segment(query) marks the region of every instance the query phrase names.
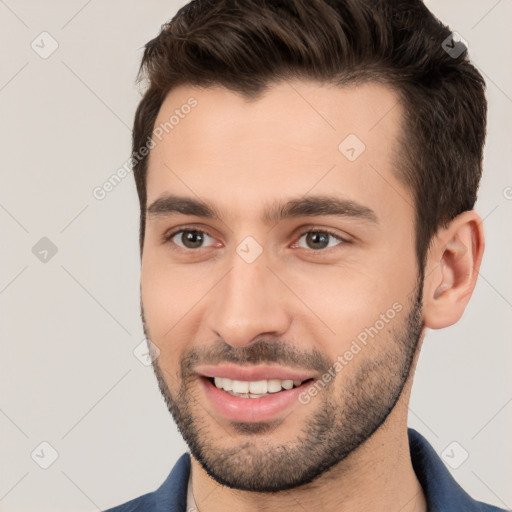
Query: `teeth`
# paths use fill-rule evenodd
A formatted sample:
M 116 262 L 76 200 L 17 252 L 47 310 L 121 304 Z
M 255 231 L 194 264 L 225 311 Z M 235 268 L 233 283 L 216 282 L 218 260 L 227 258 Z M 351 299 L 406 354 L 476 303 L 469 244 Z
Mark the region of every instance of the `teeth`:
M 283 380 L 281 384 L 284 389 L 288 390 L 293 388 L 293 380 Z
M 281 391 L 281 381 L 276 379 L 272 379 L 274 380 L 268 380 L 267 383 L 267 391 L 270 393 L 278 392 Z
M 228 378 L 216 377 L 214 379 L 215 386 L 228 392 L 233 395 L 238 396 L 242 395 L 247 398 L 256 398 L 267 395 L 269 393 L 275 393 L 280 391 L 283 389 L 288 390 L 300 385 L 303 381 L 297 380 L 283 380 L 275 379 L 255 381 L 247 381 L 233 380 Z
M 249 382 L 245 381 L 233 380 L 232 383 L 232 391 L 236 393 L 248 393 L 249 389 Z
M 249 384 L 249 392 L 253 394 L 266 394 L 267 392 L 267 383 L 266 379 L 261 381 L 251 382 Z

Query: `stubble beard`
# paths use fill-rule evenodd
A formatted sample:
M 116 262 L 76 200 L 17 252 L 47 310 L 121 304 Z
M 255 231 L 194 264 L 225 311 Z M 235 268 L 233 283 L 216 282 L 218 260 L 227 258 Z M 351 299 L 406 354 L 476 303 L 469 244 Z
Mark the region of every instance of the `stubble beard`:
M 196 359 L 193 353 L 183 354 L 180 363 L 180 382 L 178 394 L 172 395 L 158 360 L 153 361 L 153 367 L 161 393 L 177 426 L 194 457 L 208 474 L 219 483 L 234 489 L 269 493 L 292 489 L 312 482 L 340 462 L 369 439 L 384 422 L 394 408 L 408 379 L 423 328 L 421 316 L 423 281 L 422 277 L 418 283 L 406 319 L 398 324 L 397 316 L 388 332 L 382 332 L 371 342 L 385 348 L 378 350 L 364 349 L 351 363 L 360 365 L 347 379 L 343 370 L 307 405 L 299 406 L 312 408 L 309 418 L 294 439 L 280 445 L 272 441 L 272 432 L 284 421 L 254 423 L 230 422 L 229 427 L 220 425 L 197 401 L 198 386 L 191 367 Z M 250 346 L 235 349 L 244 353 L 235 357 L 226 343 L 221 353 L 230 357 L 219 360 L 236 362 L 259 363 L 286 362 L 276 356 L 278 344 L 260 340 Z M 329 363 L 325 358 L 313 351 L 308 360 L 317 370 Z M 220 444 L 213 431 L 222 429 L 226 441 Z M 346 379 L 342 388 L 335 386 L 341 375 Z

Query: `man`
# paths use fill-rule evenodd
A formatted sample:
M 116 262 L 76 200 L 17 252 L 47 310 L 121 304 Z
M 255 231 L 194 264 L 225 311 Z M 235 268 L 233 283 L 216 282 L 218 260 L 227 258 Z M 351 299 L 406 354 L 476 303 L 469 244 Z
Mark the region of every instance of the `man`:
M 418 0 L 401 1 L 311 0 L 198 0 L 183 7 L 146 47 L 140 72 L 149 83 L 135 116 L 132 159 L 141 209 L 141 295 L 142 317 L 160 390 L 191 452 L 182 456 L 160 488 L 110 511 L 221 511 L 292 510 L 408 512 L 500 510 L 472 499 L 453 479 L 427 440 L 406 425 L 413 376 L 426 328 L 444 328 L 460 320 L 475 286 L 484 248 L 482 220 L 473 209 L 481 173 L 486 117 L 484 80 L 468 60 L 466 49 Z

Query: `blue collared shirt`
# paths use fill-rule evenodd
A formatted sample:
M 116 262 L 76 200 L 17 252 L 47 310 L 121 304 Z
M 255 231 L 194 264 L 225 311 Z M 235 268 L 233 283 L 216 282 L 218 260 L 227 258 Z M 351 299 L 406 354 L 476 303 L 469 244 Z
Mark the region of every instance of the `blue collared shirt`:
M 471 498 L 454 479 L 438 455 L 426 439 L 413 429 L 408 429 L 409 442 L 412 464 L 415 472 L 425 495 L 429 512 L 504 512 L 504 509 L 480 502 Z M 186 512 L 187 500 L 187 490 L 190 471 L 190 455 L 186 453 L 181 456 L 164 482 L 156 491 L 144 495 L 113 508 L 104 512 Z

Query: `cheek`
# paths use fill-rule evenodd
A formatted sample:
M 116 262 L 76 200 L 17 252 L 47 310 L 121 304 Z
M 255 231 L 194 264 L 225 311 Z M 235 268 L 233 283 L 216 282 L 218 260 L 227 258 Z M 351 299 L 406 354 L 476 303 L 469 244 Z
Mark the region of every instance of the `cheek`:
M 183 303 L 187 301 L 182 300 L 185 288 L 160 269 L 144 262 L 141 271 L 141 294 L 147 335 L 159 350 L 158 363 L 163 377 L 172 393 L 176 396 L 179 387 L 178 382 L 180 355 L 185 348 L 186 337 L 183 332 L 183 326 L 179 319 L 186 313 L 181 311 Z
M 303 273 L 295 282 L 300 283 L 294 291 L 313 313 L 304 313 L 308 318 L 310 335 L 332 360 L 346 351 L 355 339 L 370 339 L 369 331 L 376 338 L 389 336 L 390 330 L 403 320 L 403 312 L 407 310 L 410 299 L 409 295 L 415 284 L 415 269 L 393 264 L 393 257 L 386 258 L 382 255 L 370 264 L 362 266 L 354 265 L 336 268 L 330 267 L 312 267 L 308 273 Z
M 194 335 L 199 324 L 198 317 L 203 306 L 207 301 L 207 292 L 214 287 L 216 274 L 213 267 L 205 265 L 178 265 L 169 263 L 165 256 L 156 252 L 152 253 L 148 252 L 143 258 L 141 269 L 141 294 L 146 324 L 150 336 L 163 352 L 171 350 L 174 354 L 178 350 L 182 350 Z
M 184 273 L 171 268 L 159 260 L 156 256 L 150 255 L 148 250 L 148 255 L 144 255 L 141 268 L 141 294 L 146 324 L 155 342 L 160 345 L 162 340 L 171 336 L 179 319 L 185 314 L 185 309 L 189 301 L 190 288 L 186 286 Z

